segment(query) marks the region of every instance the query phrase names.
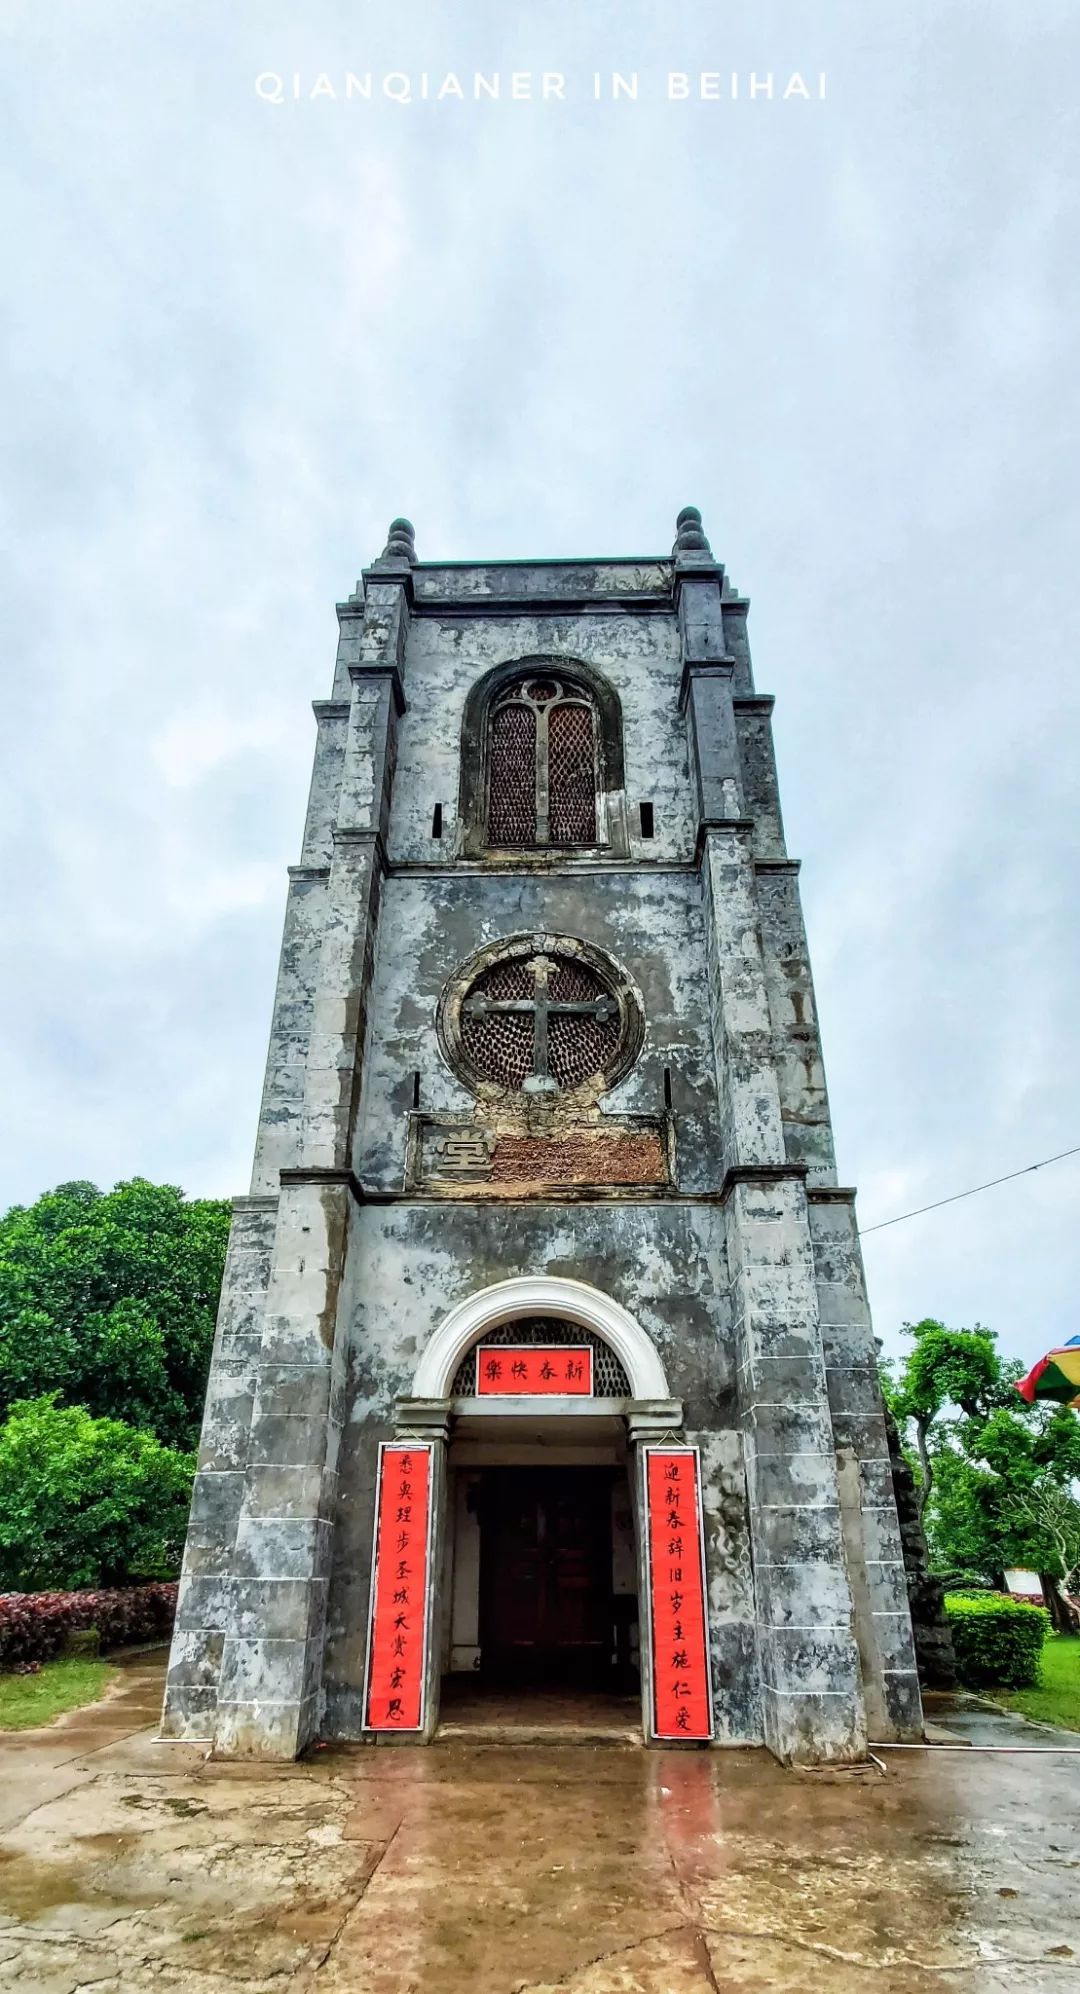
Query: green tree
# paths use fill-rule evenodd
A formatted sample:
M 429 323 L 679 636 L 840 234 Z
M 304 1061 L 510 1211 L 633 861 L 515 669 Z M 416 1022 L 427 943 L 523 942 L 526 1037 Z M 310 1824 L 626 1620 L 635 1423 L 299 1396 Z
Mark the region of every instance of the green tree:
M 906 1358 L 890 1393 L 890 1404 L 902 1433 L 908 1428 L 914 1432 L 919 1468 L 918 1507 L 922 1516 L 934 1485 L 935 1463 L 931 1435 L 937 1438 L 948 1409 L 957 1408 L 970 1418 L 979 1418 L 1001 1399 L 1002 1374 L 993 1334 L 978 1325 L 972 1330 L 952 1331 L 936 1319 L 928 1318 L 916 1324 L 904 1324 L 902 1333 L 914 1339 L 914 1347 Z
M 137 1431 L 119 1420 L 94 1418 L 81 1407 L 64 1407 L 49 1395 L 14 1404 L 0 1430 L 0 1590 L 64 1589 L 171 1578 L 179 1567 L 194 1470 L 194 1456 L 166 1448 L 151 1434 Z
M 1080 1474 L 1080 1421 L 1068 1407 L 1028 1406 L 1014 1390 L 1022 1367 L 1000 1358 L 994 1333 L 979 1325 L 971 1330 L 951 1330 L 934 1318 L 904 1327 L 914 1346 L 887 1382 L 887 1395 L 903 1434 L 914 1438 L 924 1520 L 934 1561 L 938 1570 L 970 1570 L 992 1579 L 1011 1565 L 1053 1575 L 1061 1589 L 1064 1546 L 1071 1544 L 1071 1485 Z
M 0 1220 L 0 1417 L 13 1402 L 50 1392 L 97 1415 L 121 1417 L 172 1446 L 189 1449 L 197 1440 L 229 1226 L 228 1205 L 223 1201 L 186 1201 L 178 1189 L 135 1178 L 104 1194 L 84 1181 L 61 1185 L 29 1207 L 13 1207 Z

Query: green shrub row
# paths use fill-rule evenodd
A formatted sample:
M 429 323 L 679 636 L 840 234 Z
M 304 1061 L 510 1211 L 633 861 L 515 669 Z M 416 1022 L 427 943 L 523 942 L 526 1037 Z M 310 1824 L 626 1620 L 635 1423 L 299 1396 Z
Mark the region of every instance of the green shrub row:
M 33 1667 L 60 1654 L 73 1635 L 94 1629 L 104 1650 L 132 1643 L 164 1641 L 170 1634 L 175 1614 L 178 1587 L 174 1582 L 115 1589 L 0 1594 L 0 1669 Z
M 952 1637 L 958 1677 L 963 1685 L 974 1688 L 993 1686 L 1019 1688 L 1030 1686 L 1038 1681 L 1041 1650 L 1051 1622 L 1044 1609 L 991 1593 L 981 1595 L 952 1593 L 945 1596 L 945 1609 Z

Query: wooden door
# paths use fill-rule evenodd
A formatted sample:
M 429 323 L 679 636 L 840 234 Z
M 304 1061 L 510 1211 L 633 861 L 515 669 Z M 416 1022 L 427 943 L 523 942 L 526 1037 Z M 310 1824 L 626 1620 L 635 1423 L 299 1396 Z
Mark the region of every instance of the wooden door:
M 611 1561 L 610 1476 L 603 1469 L 492 1469 L 485 1475 L 481 1503 L 480 1637 L 482 1670 L 489 1679 L 535 1685 L 601 1685 L 610 1673 L 613 1634 Z

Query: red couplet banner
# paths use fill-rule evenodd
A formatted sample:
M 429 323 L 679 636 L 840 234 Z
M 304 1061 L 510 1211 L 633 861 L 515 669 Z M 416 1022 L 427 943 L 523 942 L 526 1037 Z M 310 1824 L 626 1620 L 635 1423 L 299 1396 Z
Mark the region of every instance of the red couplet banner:
M 477 1352 L 477 1395 L 593 1395 L 593 1352 L 590 1346 L 505 1346 L 480 1347 Z
M 427 1640 L 427 1599 L 430 1546 L 430 1500 L 432 1480 L 432 1451 L 430 1443 L 387 1443 L 380 1450 L 365 1722 L 374 1731 L 414 1731 L 422 1728 Z
M 645 1464 L 653 1649 L 654 1717 L 656 1737 L 664 1739 L 708 1740 L 712 1735 L 711 1689 L 706 1615 L 699 1457 L 696 1448 L 645 1448 Z

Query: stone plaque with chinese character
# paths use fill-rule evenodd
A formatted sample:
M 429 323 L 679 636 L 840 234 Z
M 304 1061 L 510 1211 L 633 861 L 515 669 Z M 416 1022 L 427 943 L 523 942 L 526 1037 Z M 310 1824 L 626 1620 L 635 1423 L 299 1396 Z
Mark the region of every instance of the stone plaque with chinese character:
M 593 1350 L 588 1346 L 500 1345 L 477 1350 L 476 1387 L 478 1396 L 593 1395 Z
M 666 1185 L 671 1179 L 664 1126 L 654 1121 L 630 1117 L 541 1129 L 521 1127 L 488 1128 L 475 1122 L 445 1123 L 417 1115 L 412 1132 L 408 1181 L 450 1194 L 483 1182 L 489 1195 L 510 1197 L 559 1188 L 649 1188 Z

